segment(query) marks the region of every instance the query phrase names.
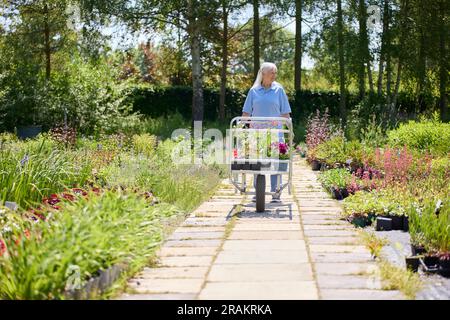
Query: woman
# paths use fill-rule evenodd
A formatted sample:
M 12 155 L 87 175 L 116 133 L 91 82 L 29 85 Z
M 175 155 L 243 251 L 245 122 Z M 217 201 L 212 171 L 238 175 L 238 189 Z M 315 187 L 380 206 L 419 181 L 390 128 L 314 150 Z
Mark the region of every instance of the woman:
M 279 83 L 275 81 L 277 73 L 277 68 L 275 64 L 267 62 L 264 62 L 261 66 L 254 84 L 247 96 L 243 109 L 243 117 L 281 117 L 290 118 L 291 110 L 287 96 L 283 88 Z M 281 175 L 271 175 L 271 192 L 276 192 L 277 186 L 281 186 Z M 280 202 L 279 196 L 273 196 L 272 201 L 275 202 Z M 255 201 L 256 197 L 252 199 Z

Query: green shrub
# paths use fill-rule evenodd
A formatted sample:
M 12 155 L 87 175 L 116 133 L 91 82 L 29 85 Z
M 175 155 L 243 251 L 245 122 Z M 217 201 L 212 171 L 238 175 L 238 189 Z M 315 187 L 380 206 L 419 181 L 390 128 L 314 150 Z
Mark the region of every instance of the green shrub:
M 371 192 L 359 191 L 343 200 L 344 208 L 344 216 L 363 216 L 367 217 L 370 215 L 376 216 L 385 215 L 391 215 L 402 216 L 406 214 L 407 207 L 414 199 L 408 194 L 395 189 L 383 189 L 381 190 L 372 190 Z
M 325 189 L 329 190 L 332 187 L 340 189 L 346 189 L 347 187 L 350 183 L 352 179 L 352 176 L 348 170 L 344 169 L 331 169 L 333 170 L 328 170 L 320 174 L 319 179 L 320 183 L 321 182 Z
M 442 123 L 436 117 L 431 120 L 426 120 L 422 119 L 420 122 L 410 121 L 405 124 L 401 124 L 398 129 L 388 132 L 389 144 L 394 147 L 402 147 L 406 145 L 408 148 L 439 155 L 447 155 L 450 151 L 450 123 Z

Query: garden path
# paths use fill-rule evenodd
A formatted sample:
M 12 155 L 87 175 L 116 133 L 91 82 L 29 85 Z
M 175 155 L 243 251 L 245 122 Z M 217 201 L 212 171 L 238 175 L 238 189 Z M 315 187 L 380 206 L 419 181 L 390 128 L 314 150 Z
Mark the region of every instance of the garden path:
M 342 208 L 338 201 L 332 199 L 322 188 L 316 176 L 303 159 L 296 157 L 293 170 L 293 195 L 283 194 L 281 204 L 266 204 L 266 213 L 255 213 L 255 205 L 246 197 L 236 194 L 228 180 L 224 180 L 214 196 L 194 211 L 168 239 L 159 251 L 159 263 L 157 267 L 147 268 L 128 282 L 127 293 L 122 294 L 118 299 L 206 299 L 210 300 L 249 299 L 401 299 L 402 295 L 397 291 L 383 290 L 376 265 L 369 252 L 361 242 L 356 230 L 348 223 L 338 219 Z

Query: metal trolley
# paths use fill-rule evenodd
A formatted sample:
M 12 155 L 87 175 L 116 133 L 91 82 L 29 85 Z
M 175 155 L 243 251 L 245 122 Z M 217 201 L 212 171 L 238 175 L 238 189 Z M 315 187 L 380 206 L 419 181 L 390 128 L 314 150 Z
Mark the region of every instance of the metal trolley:
M 236 145 L 239 144 L 239 138 L 244 134 L 252 133 L 258 137 L 263 134 L 268 132 L 278 134 L 278 136 L 287 134 L 290 148 L 293 146 L 293 127 L 291 119 L 280 117 L 237 117 L 231 120 L 230 127 L 229 143 L 230 149 L 229 155 L 230 171 L 230 181 L 241 194 L 256 195 L 256 212 L 265 212 L 265 195 L 280 196 L 283 190 L 287 187 L 290 195 L 292 188 L 292 168 L 293 152 L 289 152 L 289 160 L 283 160 L 258 156 L 253 158 L 242 158 L 244 159 L 235 158 L 234 150 Z M 275 192 L 266 192 L 266 175 L 288 175 L 288 181 L 282 184 L 277 183 L 277 187 Z M 251 174 L 256 175 L 255 188 L 254 192 L 249 191 L 246 181 L 246 174 Z M 259 123 L 267 124 L 267 122 L 274 122 L 281 124 L 282 128 L 257 128 Z M 238 179 L 241 174 L 241 180 Z

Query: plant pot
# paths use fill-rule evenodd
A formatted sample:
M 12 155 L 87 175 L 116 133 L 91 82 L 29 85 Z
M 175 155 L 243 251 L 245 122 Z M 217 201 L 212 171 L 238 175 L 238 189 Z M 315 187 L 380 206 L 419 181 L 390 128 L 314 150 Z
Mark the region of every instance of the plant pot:
M 337 200 L 342 200 L 343 198 L 341 193 L 340 190 L 333 187 L 330 187 L 330 192 L 333 198 Z
M 439 257 L 430 255 L 426 255 L 423 260 L 424 264 L 429 268 L 437 268 L 439 265 Z
M 418 245 L 411 244 L 411 251 L 413 256 L 425 254 L 426 252 L 425 248 L 421 246 L 416 246 Z
M 403 230 L 404 232 L 408 232 L 409 230 L 409 218 L 407 216 L 403 216 Z
M 448 259 L 439 259 L 439 268 L 438 270 L 439 274 L 445 277 L 450 277 L 450 260 Z
M 251 170 L 251 164 L 249 163 L 246 163 L 242 164 L 242 170 Z
M 348 221 L 357 227 L 364 228 L 370 224 L 368 218 L 363 216 L 360 216 L 356 217 L 351 217 Z
M 261 162 L 257 162 L 259 163 L 250 164 L 250 170 L 260 171 L 261 169 Z
M 406 268 L 414 272 L 417 272 L 418 270 L 419 264 L 420 266 L 420 261 L 419 257 L 405 257 Z
M 317 160 L 312 160 L 311 163 L 311 167 L 313 171 L 319 171 L 321 168 L 321 163 Z
M 392 219 L 392 230 L 403 230 L 403 216 L 390 215 L 392 216 L 389 217 Z
M 348 197 L 349 195 L 349 193 L 347 189 L 345 187 L 344 189 L 340 189 L 341 194 L 344 199 Z
M 17 128 L 17 134 L 18 138 L 22 139 L 22 140 L 35 138 L 38 134 L 42 132 L 42 126 L 40 125 L 34 125 L 30 126 L 21 126 Z
M 376 218 L 376 231 L 391 231 L 392 229 L 392 218 L 382 217 L 381 216 Z

